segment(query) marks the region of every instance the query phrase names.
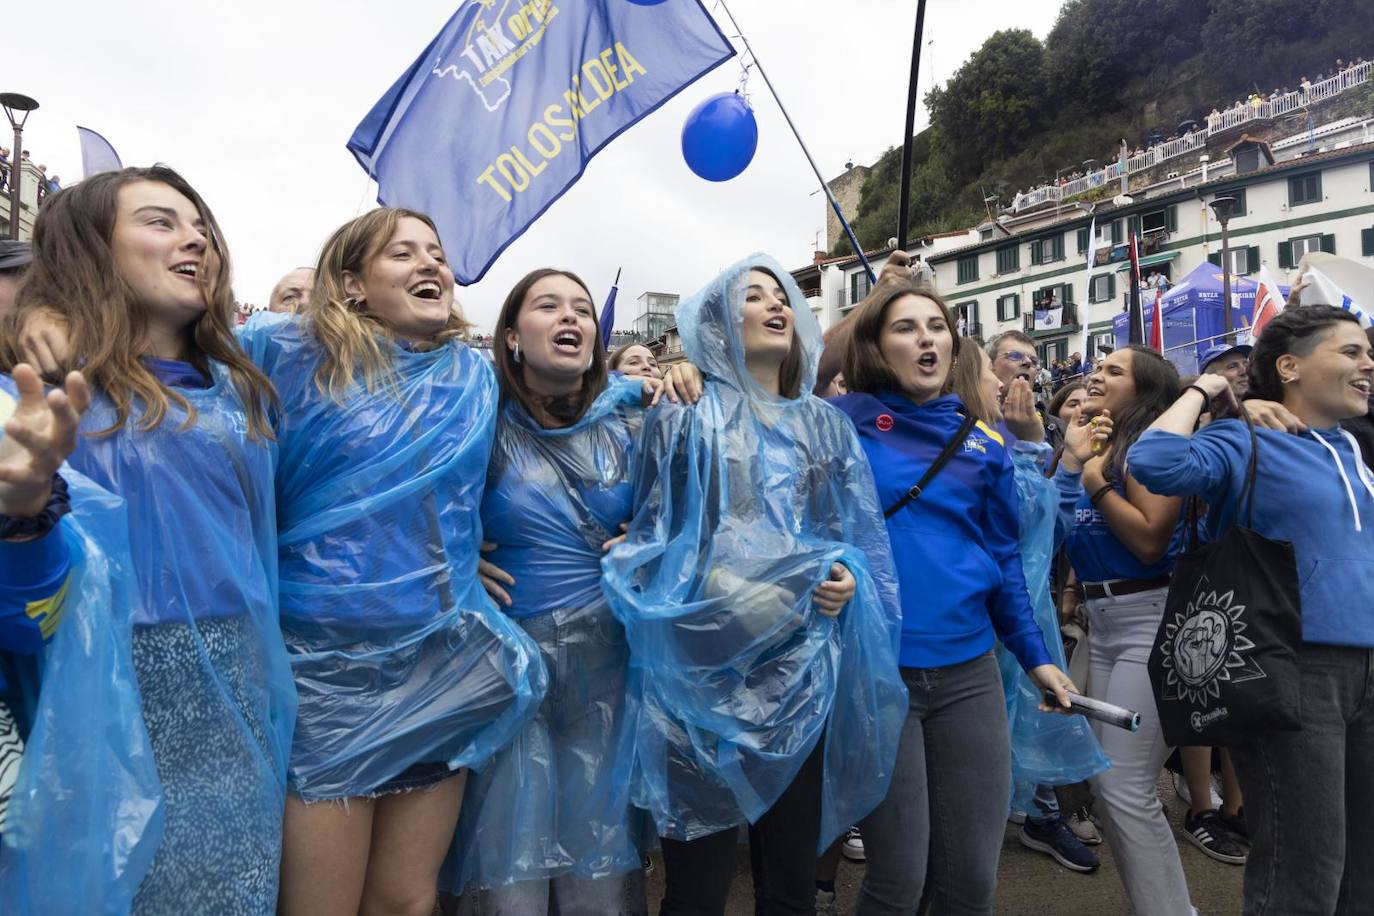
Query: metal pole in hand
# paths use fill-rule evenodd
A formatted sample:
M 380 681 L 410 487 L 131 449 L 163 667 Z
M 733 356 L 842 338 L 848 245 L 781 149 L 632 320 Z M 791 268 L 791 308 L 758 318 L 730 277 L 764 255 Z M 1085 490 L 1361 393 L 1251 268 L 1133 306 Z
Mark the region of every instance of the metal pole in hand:
M 926 0 L 918 0 L 906 113 L 900 183 L 897 246 L 904 251 L 908 245 L 909 219 L 909 203 L 913 148 L 915 115 L 917 102 L 918 82 L 921 43 L 926 5 Z
M 1234 198 L 1222 196 L 1214 198 L 1210 206 L 1221 225 L 1222 233 L 1222 245 L 1221 258 L 1223 270 L 1223 326 L 1226 333 L 1223 341 L 1229 345 L 1234 342 L 1232 338 L 1233 324 L 1231 303 L 1232 299 L 1231 263 L 1230 257 L 1228 224 L 1236 202 Z

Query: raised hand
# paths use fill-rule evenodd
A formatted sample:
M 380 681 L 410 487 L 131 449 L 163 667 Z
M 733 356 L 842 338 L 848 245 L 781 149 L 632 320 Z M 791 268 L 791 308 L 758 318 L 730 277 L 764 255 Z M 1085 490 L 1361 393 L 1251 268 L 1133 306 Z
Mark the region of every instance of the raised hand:
M 0 439 L 0 514 L 18 517 L 31 517 L 42 513 L 51 495 L 52 476 L 75 449 L 80 420 L 90 402 L 89 387 L 80 372 L 69 372 L 63 388 L 56 388 L 45 395 L 42 382 L 31 365 L 20 363 L 11 374 L 20 395 L 11 414 L 4 419 L 3 435 Z

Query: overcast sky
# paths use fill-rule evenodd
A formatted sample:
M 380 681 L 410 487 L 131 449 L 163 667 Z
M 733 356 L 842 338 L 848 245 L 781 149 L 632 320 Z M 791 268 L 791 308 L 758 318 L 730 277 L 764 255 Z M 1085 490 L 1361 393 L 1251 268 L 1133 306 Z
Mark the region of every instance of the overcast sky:
M 204 195 L 224 228 L 235 265 L 235 288 L 240 299 L 264 306 L 274 280 L 296 265 L 312 264 L 329 230 L 373 205 L 376 189 L 344 147 L 359 120 L 439 30 L 458 5 L 456 0 L 236 0 L 230 3 L 188 3 L 165 0 L 48 0 L 41 11 L 31 7 L 22 27 L 0 29 L 0 91 L 22 92 L 39 100 L 24 137 L 32 156 L 70 184 L 82 171 L 75 125 L 91 127 L 110 139 L 126 165 L 171 164 Z M 737 86 L 740 63 L 732 59 L 605 147 L 574 186 L 501 257 L 480 283 L 457 292 L 468 316 L 488 331 L 507 290 L 528 270 L 542 266 L 566 267 L 582 275 L 599 301 L 623 265 L 616 326 L 629 327 L 636 297 L 645 290 L 690 294 L 725 266 L 753 250 L 765 250 L 790 267 L 808 264 L 818 232 L 824 248 L 825 203 L 812 172 L 757 71 L 748 82 L 760 129 L 759 147 L 751 166 L 734 181 L 716 185 L 696 178 L 682 160 L 679 141 L 684 116 L 702 99 Z M 916 3 L 912 0 L 728 0 L 734 13 L 827 179 L 840 173 L 847 159 L 869 165 L 890 145 L 900 145 Z M 944 80 L 997 28 L 1025 27 L 1044 38 L 1061 0 L 929 0 L 919 91 Z M 706 0 L 727 35 L 734 35 L 723 12 Z

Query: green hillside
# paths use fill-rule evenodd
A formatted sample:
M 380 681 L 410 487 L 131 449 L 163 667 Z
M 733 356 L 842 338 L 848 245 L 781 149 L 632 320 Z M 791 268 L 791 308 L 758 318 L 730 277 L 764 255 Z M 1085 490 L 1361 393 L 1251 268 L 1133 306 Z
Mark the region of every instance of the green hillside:
M 1374 57 L 1374 0 L 1162 0 L 1066 0 L 1051 32 L 1043 43 L 1023 29 L 994 33 L 943 86 L 926 94 L 932 125 L 915 139 L 909 214 L 912 237 L 967 227 L 985 217 L 984 197 L 995 195 L 1006 205 L 1017 191 L 1052 181 L 1057 170 L 1079 168 L 1084 160 L 1114 158 L 1121 139 L 1138 148 L 1154 133 L 1171 138 L 1185 119 L 1203 120 L 1212 107 L 1224 108 L 1257 90 L 1266 95 L 1277 88 L 1296 89 L 1303 75 L 1315 80 L 1340 58 Z M 881 248 L 897 229 L 901 147 L 895 145 L 880 158 L 863 190 L 854 230 L 864 249 Z M 841 239 L 833 254 L 850 253 L 848 241 Z

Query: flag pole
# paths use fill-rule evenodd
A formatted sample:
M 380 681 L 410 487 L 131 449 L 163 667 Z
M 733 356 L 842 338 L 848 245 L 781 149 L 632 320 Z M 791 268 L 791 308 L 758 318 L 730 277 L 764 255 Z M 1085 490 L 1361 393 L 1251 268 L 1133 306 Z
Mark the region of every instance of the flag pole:
M 1137 241 L 1134 230 L 1130 230 L 1128 236 L 1128 249 L 1130 261 L 1129 320 L 1128 343 L 1144 345 L 1144 319 L 1139 287 L 1140 279 L 1140 269 L 1138 260 Z
M 718 0 L 719 4 L 728 16 L 735 31 L 741 40 L 788 124 L 827 197 L 855 253 L 863 265 L 870 283 L 876 283 L 876 276 L 849 224 L 842 214 L 839 204 L 819 170 L 819 169 L 763 67 L 724 0 Z
M 898 247 L 905 252 L 908 242 L 909 216 L 910 176 L 912 165 L 915 117 L 921 44 L 926 6 L 926 0 L 918 0 L 906 113 L 899 197 Z

